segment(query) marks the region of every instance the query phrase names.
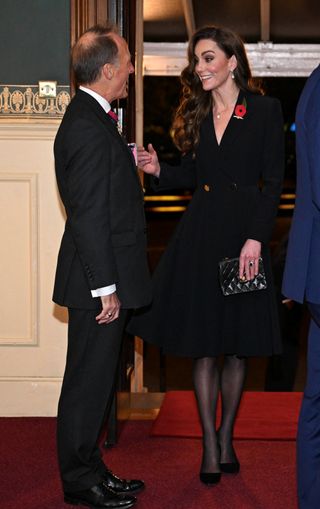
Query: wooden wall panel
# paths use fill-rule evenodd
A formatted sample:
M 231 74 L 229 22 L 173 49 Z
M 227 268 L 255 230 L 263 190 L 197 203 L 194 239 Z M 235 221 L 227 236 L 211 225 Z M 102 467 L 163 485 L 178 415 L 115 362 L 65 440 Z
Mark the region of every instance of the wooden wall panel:
M 59 199 L 55 179 L 53 155 L 53 142 L 59 125 L 59 121 L 26 122 L 13 120 L 0 123 L 0 234 L 1 238 L 0 261 L 0 277 L 3 290 L 0 297 L 0 416 L 25 415 L 56 415 L 57 404 L 64 367 L 67 340 L 66 311 L 52 303 L 52 292 L 58 251 L 64 227 L 64 212 Z
M 0 345 L 36 345 L 38 341 L 37 327 L 38 319 L 37 293 L 38 271 L 38 212 L 37 175 L 31 174 L 0 173 L 0 225 L 1 253 L 0 278 L 3 290 L 0 294 Z
M 108 0 L 71 0 L 70 4 L 71 10 L 71 47 L 84 31 L 91 26 L 97 23 L 103 23 L 107 21 L 108 11 Z

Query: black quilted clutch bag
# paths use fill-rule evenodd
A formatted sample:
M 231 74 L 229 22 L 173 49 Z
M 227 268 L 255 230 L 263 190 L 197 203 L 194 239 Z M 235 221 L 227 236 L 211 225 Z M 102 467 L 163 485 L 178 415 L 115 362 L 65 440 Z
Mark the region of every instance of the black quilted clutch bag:
M 222 291 L 225 296 L 266 289 L 267 285 L 262 257 L 259 260 L 259 274 L 252 280 L 239 280 L 239 258 L 235 258 L 229 259 L 227 258 L 219 262 L 219 273 L 220 283 Z

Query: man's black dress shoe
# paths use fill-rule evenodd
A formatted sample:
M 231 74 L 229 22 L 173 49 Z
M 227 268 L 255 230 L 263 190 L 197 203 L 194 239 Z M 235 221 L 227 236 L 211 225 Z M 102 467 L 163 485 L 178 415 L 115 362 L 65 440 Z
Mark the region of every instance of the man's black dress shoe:
M 103 475 L 103 479 L 105 484 L 115 492 L 118 493 L 122 493 L 127 494 L 132 493 L 136 493 L 140 491 L 144 488 L 144 482 L 141 480 L 130 480 L 122 479 L 116 476 L 111 470 L 107 469 Z
M 233 462 L 225 463 L 220 463 L 220 466 L 221 472 L 228 474 L 235 474 L 239 473 L 240 469 L 240 463 L 237 461 Z
M 131 495 L 127 495 L 117 494 L 112 490 L 103 482 L 89 489 L 75 492 L 73 493 L 64 493 L 64 499 L 65 503 L 76 505 L 81 505 L 88 506 L 93 509 L 127 509 L 133 506 L 136 501 L 135 497 Z

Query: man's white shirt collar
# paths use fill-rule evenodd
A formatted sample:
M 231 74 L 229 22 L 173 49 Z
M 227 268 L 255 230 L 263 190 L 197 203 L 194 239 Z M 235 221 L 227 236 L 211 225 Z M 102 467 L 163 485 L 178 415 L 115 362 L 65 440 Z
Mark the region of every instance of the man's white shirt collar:
M 97 100 L 98 102 L 107 114 L 111 109 L 111 107 L 108 101 L 103 97 L 94 91 L 90 89 L 83 86 L 80 86 L 79 89 L 86 93 L 87 93 Z

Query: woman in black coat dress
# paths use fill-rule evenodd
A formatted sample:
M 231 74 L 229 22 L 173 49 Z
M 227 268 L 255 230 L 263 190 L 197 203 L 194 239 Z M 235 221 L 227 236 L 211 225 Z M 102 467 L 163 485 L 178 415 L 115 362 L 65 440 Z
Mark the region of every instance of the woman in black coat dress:
M 234 422 L 242 394 L 246 371 L 247 357 L 280 353 L 280 336 L 270 263 L 268 244 L 276 216 L 282 183 L 284 161 L 283 124 L 280 104 L 278 100 L 262 96 L 260 90 L 254 87 L 243 43 L 239 37 L 229 30 L 215 27 L 207 27 L 196 32 L 190 41 L 188 53 L 189 64 L 182 73 L 183 95 L 174 123 L 174 139 L 182 154 L 181 165 L 177 167 L 160 164 L 152 145 L 139 149 L 139 166 L 154 177 L 159 190 L 174 188 L 193 188 L 194 192 L 192 200 L 154 274 L 154 299 L 152 305 L 143 312 L 138 312 L 129 324 L 129 331 L 160 346 L 168 353 L 194 357 L 193 380 L 203 431 L 203 449 L 200 480 L 209 485 L 219 481 L 222 473 L 238 473 L 240 466 L 232 443 Z M 258 272 L 258 260 L 262 256 L 268 281 L 266 290 L 223 297 L 219 284 L 218 265 L 223 258 L 240 257 L 239 277 L 253 278 Z M 215 428 L 216 407 L 219 391 L 222 399 L 222 418 L 219 430 Z M 218 358 L 224 354 L 223 368 L 219 374 Z

